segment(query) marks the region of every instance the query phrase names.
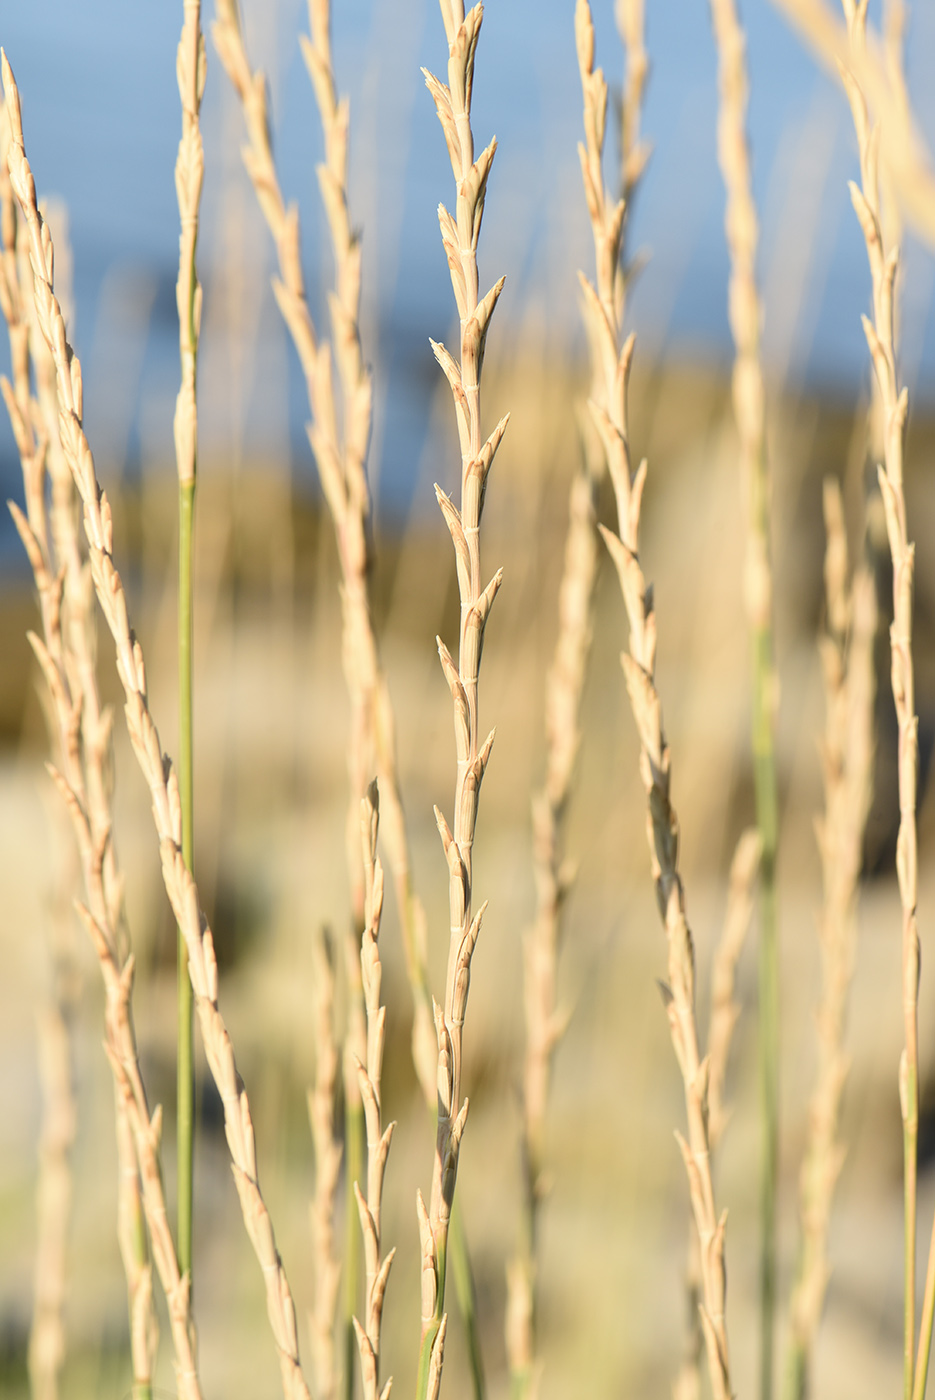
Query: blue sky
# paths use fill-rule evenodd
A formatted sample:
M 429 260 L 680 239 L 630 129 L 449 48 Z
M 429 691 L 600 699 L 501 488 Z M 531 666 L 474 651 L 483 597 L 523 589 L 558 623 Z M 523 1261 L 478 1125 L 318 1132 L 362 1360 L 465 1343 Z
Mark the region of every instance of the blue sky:
M 174 67 L 181 8 L 156 0 L 35 1 L 6 8 L 1 36 L 22 90 L 28 149 L 40 189 L 66 201 L 76 267 L 76 340 L 85 364 L 89 424 L 130 456 L 172 403 L 177 375 L 173 290 L 178 239 L 173 170 L 180 121 Z M 869 299 L 865 259 L 845 188 L 857 160 L 847 111 L 837 86 L 813 63 L 768 0 L 749 0 L 742 8 L 748 28 L 755 183 L 763 230 L 760 271 L 766 302 L 765 351 L 778 374 L 855 391 L 867 372 L 858 317 Z M 445 150 L 418 68 L 443 66 L 444 40 L 435 0 L 345 0 L 335 5 L 335 58 L 339 81 L 352 103 L 351 192 L 353 216 L 364 227 L 365 323 L 378 365 L 422 355 L 429 335 L 444 334 L 450 321 L 450 294 L 433 211 L 451 185 Z M 566 344 L 580 344 L 574 273 L 591 260 L 575 150 L 580 128 L 580 96 L 573 40 L 573 0 L 488 0 L 478 58 L 474 116 L 478 141 L 499 136 L 482 244 L 482 277 L 506 271 L 509 285 L 497 316 L 542 328 Z M 647 0 L 647 34 L 652 64 L 643 125 L 655 152 L 633 214 L 632 242 L 652 255 L 633 297 L 631 316 L 646 349 L 729 360 L 722 189 L 715 161 L 715 55 L 705 0 Z M 250 55 L 270 73 L 278 151 L 286 193 L 301 204 L 311 300 L 318 309 L 328 274 L 314 172 L 321 151 L 318 121 L 295 38 L 306 16 L 297 0 L 245 6 Z M 241 185 L 239 119 L 209 41 L 209 76 L 203 116 L 208 164 L 199 264 L 210 296 L 213 270 L 230 254 L 231 209 L 247 220 L 244 247 L 258 265 L 270 254 Z M 272 433 L 288 408 L 291 437 L 301 432 L 301 396 L 275 342 L 267 293 L 255 310 L 256 353 L 243 383 L 243 422 L 258 434 Z M 921 393 L 935 380 L 935 339 L 929 330 L 932 277 L 930 257 L 909 240 L 904 343 L 907 378 Z M 934 7 L 915 6 L 910 34 L 910 85 L 923 130 L 935 133 L 935 87 L 925 79 L 926 56 L 935 53 Z M 594 4 L 599 58 L 613 84 L 623 65 L 609 0 Z M 391 413 L 407 413 L 406 392 L 387 392 Z

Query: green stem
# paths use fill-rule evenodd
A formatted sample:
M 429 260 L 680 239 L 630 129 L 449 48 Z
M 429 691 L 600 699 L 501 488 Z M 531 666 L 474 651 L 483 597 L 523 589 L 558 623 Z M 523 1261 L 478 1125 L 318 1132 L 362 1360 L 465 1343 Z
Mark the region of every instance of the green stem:
M 344 1400 L 353 1400 L 357 1350 L 356 1336 L 352 1319 L 357 1314 L 360 1283 L 359 1257 L 360 1253 L 360 1224 L 353 1184 L 361 1181 L 363 1173 L 365 1130 L 363 1109 L 359 1097 L 346 1101 L 345 1134 L 346 1188 L 345 1197 L 344 1308 L 345 1361 L 344 1372 Z
M 930 1277 L 933 1262 L 930 1255 L 918 1356 L 924 1359 L 921 1391 L 915 1369 L 915 1314 L 917 1195 L 918 1089 L 916 1067 L 905 1058 L 905 1103 L 903 1129 L 904 1167 L 904 1398 L 908 1400 L 916 1395 L 924 1396 L 932 1329 Z
M 133 1216 L 133 1249 L 136 1262 L 142 1268 L 149 1264 L 149 1249 L 144 1214 L 140 1200 L 137 1195 Z M 133 1400 L 153 1400 L 151 1380 L 141 1380 L 134 1377 L 131 1393 Z M 133 1326 L 132 1308 L 129 1318 L 130 1326 Z
M 930 1356 L 933 1326 L 935 1315 L 935 1219 L 933 1219 L 932 1239 L 930 1243 L 918 1347 L 913 1382 L 912 1400 L 924 1400 Z
M 778 1163 L 779 1034 L 779 979 L 775 871 L 778 836 L 778 803 L 773 710 L 774 676 L 772 626 L 760 624 L 754 628 L 754 696 L 753 747 L 756 818 L 762 842 L 760 877 L 759 1048 L 763 1126 L 763 1153 L 761 1179 L 761 1222 L 762 1236 L 760 1274 L 761 1322 L 761 1400 L 771 1400 L 773 1380 L 774 1317 L 776 1290 L 776 1252 L 775 1248 Z
M 485 1400 L 486 1390 L 482 1355 L 476 1309 L 476 1292 L 468 1245 L 458 1197 L 453 1202 L 450 1224 L 450 1237 L 452 1272 L 459 1308 L 465 1328 L 475 1400 Z
M 436 1241 L 436 1254 L 438 1274 L 435 1314 L 425 1331 L 421 1343 L 417 1381 L 416 1400 L 427 1400 L 432 1351 L 438 1334 L 444 1312 L 444 1304 L 447 1264 L 448 1232 Z
M 180 728 L 178 773 L 182 823 L 182 855 L 190 872 L 193 868 L 193 753 L 192 686 L 192 574 L 195 482 L 179 483 L 179 585 L 178 620 Z M 185 941 L 180 928 L 178 934 L 178 1039 L 177 1084 L 178 1212 L 178 1238 L 179 1266 L 183 1276 L 192 1272 L 192 1224 L 194 1101 L 193 1001 Z

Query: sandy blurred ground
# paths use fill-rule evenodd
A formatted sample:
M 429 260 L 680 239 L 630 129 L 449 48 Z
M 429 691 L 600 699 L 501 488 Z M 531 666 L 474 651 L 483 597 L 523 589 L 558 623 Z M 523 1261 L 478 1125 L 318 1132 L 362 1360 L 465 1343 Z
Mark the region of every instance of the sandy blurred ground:
M 263 1184 L 301 1317 L 311 1301 L 308 1205 L 314 1174 L 304 1101 L 311 1073 L 312 938 L 319 926 L 348 927 L 344 850 L 346 713 L 331 528 L 279 473 L 247 464 L 234 487 L 208 463 L 199 504 L 201 576 L 196 639 L 197 866 L 222 965 L 221 1003 L 254 1107 Z M 665 973 L 664 947 L 650 884 L 636 739 L 617 657 L 627 638 L 615 577 L 602 566 L 578 788 L 570 810 L 568 846 L 580 869 L 568 910 L 560 983 L 573 1017 L 557 1058 L 549 1147 L 552 1191 L 544 1214 L 541 1263 L 543 1396 L 667 1394 L 684 1339 L 687 1191 L 673 1130 L 683 1122 L 681 1091 L 655 978 Z M 518 1166 L 517 1091 L 522 1035 L 520 936 L 533 908 L 528 796 L 542 765 L 542 681 L 552 642 L 567 486 L 575 458 L 575 376 L 529 351 L 488 370 L 490 420 L 506 405 L 514 415 L 487 497 L 485 561 L 506 571 L 487 639 L 481 688 L 482 722 L 498 725 L 476 839 L 477 895 L 491 902 L 475 962 L 466 1038 L 466 1086 L 473 1102 L 458 1184 L 474 1252 L 491 1396 L 505 1395 L 504 1268 L 517 1240 Z M 633 375 L 633 446 L 650 457 L 642 564 L 657 588 L 659 672 L 683 835 L 683 868 L 696 943 L 702 1020 L 733 844 L 752 814 L 747 647 L 740 601 L 741 515 L 726 383 L 714 373 L 675 365 Z M 821 615 L 821 475 L 841 474 L 856 539 L 863 460 L 853 405 L 802 401 L 781 406 L 773 416 L 783 819 L 780 883 L 783 974 L 783 1278 L 796 1252 L 795 1183 L 813 1063 L 820 875 L 811 824 L 821 802 L 817 741 L 823 715 L 815 638 Z M 901 1369 L 901 1149 L 895 1074 L 900 1046 L 898 893 L 890 873 L 895 824 L 891 703 L 881 704 L 878 800 L 872 817 L 849 1042 L 853 1061 L 844 1117 L 849 1148 L 834 1220 L 832 1281 L 814 1391 L 824 1398 L 895 1393 Z M 29 608 L 13 595 L 4 606 L 0 809 L 0 1391 L 25 1396 L 39 1112 L 34 1025 L 49 978 L 45 936 L 68 851 L 42 764 L 42 725 L 22 632 Z M 399 536 L 377 538 L 376 608 L 399 728 L 399 756 L 417 886 L 429 911 L 434 985 L 443 979 L 446 876 L 431 805 L 450 806 L 454 770 L 450 704 L 433 645 L 457 626 L 450 544 L 440 519 L 425 511 Z M 129 1389 L 126 1306 L 113 1223 L 114 1157 L 110 1078 L 100 1046 L 102 997 L 96 967 L 82 948 L 84 989 L 75 1037 L 79 1111 L 64 1398 L 123 1397 Z M 273 1397 L 280 1383 L 257 1268 L 241 1225 L 214 1095 L 205 1087 L 196 1179 L 196 1306 L 205 1394 Z M 416 1187 L 429 1188 L 433 1132 L 416 1092 L 408 1055 L 410 1007 L 392 898 L 388 899 L 382 943 L 388 1023 L 385 1114 L 399 1120 L 387 1172 L 384 1241 L 398 1246 L 385 1309 L 385 1371 L 404 1395 L 414 1382 L 418 1337 Z M 144 787 L 117 726 L 117 839 L 138 962 L 136 1019 L 150 1099 L 167 1105 L 165 1165 L 172 1195 L 173 930 L 162 890 Z M 757 1176 L 755 949 L 740 964 L 741 1018 L 728 1085 L 735 1108 L 717 1167 L 718 1200 L 728 1207 L 729 1318 L 737 1393 L 751 1395 L 756 1372 Z M 117 496 L 117 556 L 125 560 L 164 747 L 174 750 L 172 480 L 156 472 Z M 935 719 L 934 487 L 926 470 L 932 427 L 913 425 L 907 477 L 911 534 L 919 541 L 917 666 L 923 759 L 927 768 Z M 925 949 L 935 891 L 930 793 L 921 808 L 921 932 Z M 469 1394 L 461 1332 L 453 1320 L 444 1383 L 451 1399 Z M 924 970 L 920 1034 L 925 1067 L 935 1053 L 935 1003 Z M 935 1208 L 935 1184 L 922 1167 L 921 1249 Z M 426 459 L 419 493 L 426 501 L 448 463 Z M 161 1347 L 159 1385 L 173 1394 L 168 1346 Z M 115 698 L 111 653 L 102 638 L 101 673 Z

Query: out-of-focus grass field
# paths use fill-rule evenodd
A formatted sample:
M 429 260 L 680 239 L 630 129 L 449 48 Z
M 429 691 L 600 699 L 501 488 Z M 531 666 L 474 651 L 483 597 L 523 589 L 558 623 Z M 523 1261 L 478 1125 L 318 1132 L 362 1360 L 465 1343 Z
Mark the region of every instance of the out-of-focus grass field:
M 222 968 L 221 1001 L 255 1113 L 262 1181 L 301 1316 L 311 1298 L 308 1210 L 314 1171 L 304 1100 L 312 1072 L 312 935 L 324 923 L 342 935 L 349 922 L 344 853 L 346 700 L 341 670 L 337 566 L 330 523 L 274 463 L 248 460 L 234 479 L 223 462 L 205 461 L 199 486 L 196 639 L 196 865 Z M 543 1218 L 541 1331 L 545 1396 L 666 1394 L 683 1345 L 689 1204 L 674 1132 L 685 1109 L 658 988 L 666 957 L 650 880 L 637 741 L 617 656 L 627 640 L 617 581 L 603 560 L 577 788 L 569 816 L 568 849 L 580 872 L 569 902 L 560 982 L 572 1019 L 558 1055 L 549 1131 L 550 1194 Z M 484 560 L 506 571 L 483 657 L 482 724 L 498 726 L 475 842 L 476 894 L 491 901 L 475 963 L 464 1053 L 471 1110 L 458 1183 L 475 1262 L 491 1395 L 505 1395 L 504 1271 L 518 1231 L 518 1084 L 523 1030 L 519 939 L 534 909 L 528 799 L 541 770 L 543 681 L 551 650 L 581 373 L 528 345 L 504 362 L 488 355 L 486 414 L 513 413 L 486 500 Z M 747 636 L 740 598 L 742 512 L 728 386 L 720 372 L 674 361 L 647 368 L 638 355 L 630 393 L 634 453 L 650 458 L 641 561 L 657 592 L 658 658 L 704 1024 L 711 950 L 718 936 L 733 843 L 752 816 Z M 820 808 L 822 476 L 843 478 L 852 544 L 861 537 L 866 405 L 802 397 L 771 402 L 780 717 L 782 1010 L 782 1279 L 794 1260 L 796 1178 L 815 1052 L 820 872 L 811 822 Z M 849 1148 L 831 1230 L 834 1271 L 814 1386 L 821 1397 L 895 1393 L 901 1369 L 901 1143 L 895 1073 L 900 1049 L 900 910 L 891 866 L 898 818 L 887 640 L 880 624 L 877 790 L 868 832 L 844 1129 Z M 0 1391 L 25 1397 L 39 1109 L 34 1020 L 48 983 L 47 933 L 68 894 L 70 838 L 42 763 L 46 740 L 25 628 L 37 622 L 25 583 L 0 598 L 0 967 Z M 443 520 L 420 509 L 407 527 L 377 534 L 374 591 L 383 652 L 398 719 L 399 761 L 418 886 L 429 914 L 431 968 L 437 989 L 443 976 L 448 884 L 431 808 L 450 805 L 455 763 L 449 700 L 433 638 L 454 633 L 458 598 Z M 130 1386 L 125 1292 L 115 1237 L 112 1087 L 102 1048 L 102 995 L 97 968 L 75 929 L 84 985 L 76 1029 L 78 1118 L 63 1398 L 124 1397 Z M 240 1220 L 216 1098 L 201 1073 L 201 1127 L 196 1160 L 196 1312 L 203 1383 L 209 1395 L 275 1396 L 279 1382 L 258 1272 Z M 428 1186 L 434 1137 L 409 1062 L 410 1003 L 391 895 L 381 940 L 388 1035 L 384 1116 L 399 1119 L 387 1170 L 383 1241 L 398 1248 L 385 1304 L 383 1368 L 403 1394 L 414 1380 L 419 1333 L 416 1186 Z M 166 1104 L 165 1160 L 171 1200 L 175 934 L 160 880 L 145 788 L 117 724 L 116 835 L 137 962 L 136 1018 L 150 1099 Z M 174 476 L 159 463 L 134 482 L 115 480 L 98 464 L 115 504 L 117 552 L 146 654 L 153 710 L 167 750 L 175 749 Z M 729 1320 L 738 1393 L 751 1394 L 755 1371 L 758 1159 L 753 944 L 740 963 L 741 1020 L 728 1081 L 734 1112 L 717 1165 L 718 1200 L 728 1207 Z M 918 541 L 916 666 L 923 781 L 935 731 L 935 492 L 929 471 L 935 425 L 918 416 L 910 424 L 907 473 L 910 535 Z M 923 948 L 935 891 L 931 792 L 920 793 L 920 901 Z M 462 1333 L 452 1317 L 444 1386 L 450 1398 L 469 1394 Z M 924 1101 L 935 1049 L 932 985 L 924 952 L 921 1019 Z M 923 1135 L 920 1239 L 926 1240 L 935 1200 L 928 1164 L 935 1141 L 930 1114 Z M 422 501 L 456 455 L 421 463 Z M 101 636 L 104 690 L 118 701 L 109 640 Z M 871 546 L 886 556 L 881 522 L 871 516 Z M 167 1345 L 156 1380 L 173 1392 Z M 884 617 L 889 583 L 879 564 Z

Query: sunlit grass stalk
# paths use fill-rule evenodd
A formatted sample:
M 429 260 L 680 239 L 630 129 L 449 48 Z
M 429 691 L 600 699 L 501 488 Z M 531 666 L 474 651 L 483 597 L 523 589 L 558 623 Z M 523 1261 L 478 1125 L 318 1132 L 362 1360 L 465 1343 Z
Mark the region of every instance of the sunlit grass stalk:
M 197 415 L 196 398 L 198 342 L 201 314 L 201 292 L 196 269 L 197 236 L 204 163 L 199 114 L 206 73 L 206 55 L 200 23 L 200 0 L 185 0 L 183 26 L 177 54 L 177 76 L 183 116 L 175 176 L 181 227 L 177 301 L 180 343 L 181 383 L 176 406 L 174 430 L 179 487 L 179 581 L 178 608 L 179 742 L 179 783 L 182 823 L 182 856 L 190 872 L 193 868 L 193 574 L 194 518 L 197 465 Z M 194 1096 L 193 1001 L 183 931 L 178 929 L 178 1036 L 177 1065 L 178 1238 L 180 1267 L 190 1275 L 192 1270 Z
M 914 547 L 908 540 L 903 474 L 903 452 L 909 393 L 900 387 L 895 353 L 894 288 L 899 266 L 899 245 L 886 248 L 882 231 L 879 176 L 880 126 L 871 124 L 861 83 L 850 66 L 842 65 L 841 74 L 850 105 L 860 154 L 861 186 L 851 183 L 851 197 L 866 244 L 872 281 L 873 316 L 862 318 L 883 410 L 883 463 L 877 466 L 893 569 L 893 622 L 890 630 L 892 685 L 898 725 L 898 780 L 900 815 L 896 863 L 902 910 L 902 996 L 904 1039 L 899 1075 L 904 1154 L 904 1400 L 923 1392 L 931 1337 L 928 1278 L 917 1358 L 915 1322 L 918 1119 L 919 1115 L 918 1044 L 919 941 L 916 918 L 917 894 L 916 796 L 918 773 L 918 722 L 915 709 L 912 634 Z M 867 47 L 866 6 L 843 0 L 854 70 L 859 68 Z M 929 1267 L 935 1267 L 935 1237 Z
M 752 747 L 756 821 L 761 840 L 759 918 L 759 1048 L 763 1138 L 760 1195 L 761 1211 L 760 1308 L 760 1397 L 767 1400 L 772 1396 L 776 1285 L 776 1236 L 779 1142 L 779 963 L 777 935 L 776 861 L 778 840 L 778 792 L 775 741 L 777 694 L 773 629 L 773 585 L 770 539 L 770 490 L 765 431 L 764 390 L 760 351 L 762 312 L 755 271 L 758 237 L 746 126 L 748 91 L 744 37 L 734 0 L 710 0 L 718 56 L 719 78 L 718 156 L 727 196 L 725 224 L 730 261 L 729 316 L 736 353 L 733 375 L 733 401 L 740 445 L 741 479 L 746 500 L 747 526 L 743 589 L 752 647 Z
M 5 105 L 0 115 L 0 218 L 3 233 L 0 302 L 10 335 L 13 383 L 1 382 L 22 464 L 26 514 L 10 506 L 32 567 L 39 598 L 43 636 L 28 636 L 47 682 L 47 716 L 56 767 L 49 770 L 60 788 L 75 836 L 85 897 L 108 933 L 100 965 L 107 987 L 113 984 L 105 959 L 121 960 L 131 974 L 122 919 L 122 887 L 111 830 L 110 713 L 101 706 L 96 677 L 93 590 L 79 547 L 75 487 L 60 444 L 55 367 L 36 320 L 27 240 L 17 215 L 9 176 L 10 124 Z M 40 1158 L 35 1313 L 29 1353 L 30 1379 L 37 1400 L 53 1400 L 64 1355 L 65 1237 L 69 1221 L 68 1144 L 75 1131 L 67 1038 L 68 1001 L 75 997 L 78 973 L 61 951 L 55 956 L 56 1006 L 39 1030 L 44 1080 L 54 1080 L 54 1120 L 43 1124 Z M 133 1110 L 128 1111 L 120 1080 L 135 1074 L 135 1048 L 128 994 L 119 1015 L 105 1017 L 106 1047 L 114 1072 L 117 1159 L 117 1234 L 127 1285 L 134 1400 L 150 1400 L 157 1332 L 152 1295 L 152 1268 L 143 1220 L 144 1208 L 165 1217 L 159 1182 L 141 1199 Z M 187 1327 L 177 1336 L 185 1355 Z M 30 385 L 30 362 L 35 374 L 36 397 Z M 70 263 L 67 246 L 60 260 L 66 269 Z
M 366 474 L 366 455 L 371 429 L 371 382 L 360 345 L 359 318 L 361 238 L 352 225 L 347 194 L 349 102 L 338 95 L 332 63 L 329 0 L 308 0 L 309 34 L 300 41 L 322 121 L 326 157 L 317 171 L 335 259 L 336 285 L 330 303 L 335 351 L 320 336 L 309 309 L 302 266 L 299 209 L 285 204 L 272 148 L 264 74 L 252 68 L 244 44 L 236 0 L 218 0 L 212 35 L 220 59 L 241 103 L 247 132 L 244 162 L 276 249 L 278 269 L 272 288 L 304 374 L 310 412 L 308 434 L 335 531 L 342 585 L 342 658 L 352 711 L 347 757 L 350 782 L 346 835 L 352 903 L 358 927 L 361 919 L 363 888 L 357 837 L 357 806 L 376 768 L 381 790 L 381 831 L 393 872 L 413 1002 L 412 1058 L 427 1102 L 434 1107 L 436 1050 L 424 949 L 425 914 L 412 886 L 409 847 L 395 752 L 395 718 L 375 634 L 369 590 L 373 506 Z M 334 364 L 343 394 L 343 416 L 335 393 Z
M 725 1084 L 731 1044 L 741 1012 L 736 986 L 737 967 L 753 916 L 760 851 L 759 832 L 749 827 L 739 838 L 730 869 L 727 904 L 721 934 L 715 951 L 711 974 L 710 1007 L 707 1040 L 708 1085 L 707 1100 L 709 1151 L 715 1157 L 730 1117 L 730 1111 L 725 1102 Z M 701 1394 L 700 1364 L 704 1351 L 704 1337 L 699 1310 L 703 1282 L 697 1229 L 692 1221 L 686 1270 L 687 1326 L 683 1358 L 672 1387 L 672 1400 L 698 1400 Z
M 343 1054 L 345 1194 L 344 1205 L 344 1280 L 341 1324 L 343 1337 L 343 1394 L 346 1400 L 354 1400 L 357 1347 L 354 1320 L 360 1306 L 362 1236 L 359 1213 L 354 1192 L 354 1183 L 362 1180 L 365 1160 L 365 1118 L 357 1065 L 366 1062 L 367 1035 L 360 955 L 360 939 L 350 931 L 345 941 L 345 956 L 347 991 L 346 1027 Z M 361 888 L 361 917 L 365 917 L 366 883 Z M 360 846 L 360 807 L 358 803 L 358 846 Z
M 178 607 L 179 737 L 179 782 L 182 813 L 182 852 L 186 865 L 193 870 L 193 796 L 192 579 L 195 482 L 191 481 L 179 486 L 179 584 Z M 184 1272 L 192 1273 L 192 1260 L 194 1142 L 194 1028 L 192 991 L 183 932 L 177 929 L 177 1222 L 180 1262 Z
M 840 1110 L 849 1064 L 844 1045 L 845 1020 L 855 954 L 857 894 L 865 826 L 872 794 L 874 683 L 873 652 L 877 620 L 875 583 L 866 565 L 860 565 L 848 579 L 848 554 L 840 487 L 833 478 L 824 485 L 824 509 L 827 537 L 825 564 L 826 620 L 821 646 L 826 712 L 822 759 L 826 810 L 815 826 L 823 872 L 823 899 L 819 930 L 822 968 L 821 991 L 817 1013 L 818 1065 L 809 1110 L 808 1136 L 800 1174 L 800 1252 L 789 1305 L 789 1333 L 785 1381 L 785 1400 L 803 1400 L 810 1392 L 812 1359 L 830 1273 L 828 1242 L 833 1195 L 846 1150 L 838 1138 Z
M 539 1218 L 544 1195 L 546 1117 L 555 1051 L 563 1035 L 567 1018 L 558 1005 L 557 968 L 566 900 L 574 878 L 573 865 L 565 856 L 565 818 L 574 780 L 581 739 L 580 710 L 593 633 L 594 590 L 599 568 L 595 501 L 605 459 L 592 423 L 584 414 L 580 460 L 569 491 L 568 522 L 558 600 L 558 630 L 545 688 L 545 778 L 532 800 L 533 860 L 536 895 L 536 916 L 523 936 L 523 981 L 526 1034 L 522 1096 L 522 1212 L 516 1253 L 508 1266 L 506 1338 L 513 1400 L 537 1394 L 540 1369 L 536 1334 Z M 630 202 L 647 164 L 649 149 L 640 138 L 642 103 L 648 63 L 644 42 L 643 0 L 618 0 L 617 21 L 626 46 L 626 78 L 621 103 L 621 177 L 624 219 L 616 265 L 606 258 L 610 202 L 589 205 L 601 296 L 623 318 L 630 272 L 625 255 L 625 231 Z M 586 123 L 586 144 L 581 154 L 591 170 L 600 167 L 602 149 L 596 124 Z M 599 399 L 602 393 L 601 372 L 595 359 L 591 391 Z
M 645 580 L 639 558 L 640 511 L 647 470 L 645 459 L 631 475 L 628 415 L 628 383 L 635 338 L 622 339 L 617 297 L 600 295 L 608 285 L 606 270 L 617 268 L 625 209 L 622 201 L 612 201 L 604 186 L 600 160 L 607 106 L 607 87 L 602 71 L 595 67 L 595 34 L 588 0 L 577 0 L 575 19 L 576 46 L 583 94 L 586 140 L 581 149 L 582 176 L 592 224 L 603 231 L 597 246 L 597 286 L 579 273 L 583 315 L 602 393 L 588 402 L 591 415 L 605 454 L 617 504 L 618 533 L 600 527 L 619 580 L 629 625 L 629 650 L 621 658 L 640 745 L 640 771 L 647 797 L 647 831 L 657 902 L 666 933 L 668 982 L 663 991 L 672 1041 L 683 1080 L 688 1136 L 676 1134 L 682 1153 L 699 1244 L 702 1282 L 700 1312 L 714 1400 L 729 1400 L 731 1393 L 729 1352 L 725 1311 L 726 1287 L 724 1236 L 727 1215 L 717 1213 L 711 1172 L 707 1101 L 708 1062 L 701 1059 L 694 1004 L 695 986 L 694 949 L 685 909 L 685 896 L 678 865 L 679 826 L 670 795 L 670 754 L 663 731 L 661 702 L 655 684 L 656 628 L 652 589 Z
M 354 1179 L 353 1192 L 359 1213 L 366 1265 L 363 1322 L 354 1315 L 353 1324 L 359 1351 L 364 1400 L 388 1400 L 392 1379 L 380 1390 L 380 1364 L 383 1300 L 396 1248 L 383 1255 L 382 1211 L 384 1175 L 395 1122 L 383 1127 L 382 1078 L 386 1012 L 381 1000 L 382 972 L 379 943 L 383 904 L 383 870 L 377 855 L 379 800 L 377 784 L 373 781 L 360 805 L 361 840 L 365 883 L 364 925 L 359 957 L 367 1026 L 365 1060 L 357 1060 L 357 1071 L 366 1124 L 366 1175 Z
M 294 1302 L 259 1185 L 255 1135 L 249 1102 L 218 1001 L 218 971 L 211 928 L 200 906 L 197 885 L 182 856 L 180 802 L 177 776 L 162 747 L 149 706 L 144 653 L 129 620 L 126 595 L 113 555 L 113 518 L 108 498 L 98 483 L 93 457 L 83 426 L 83 388 L 80 362 L 66 338 L 64 322 L 53 284 L 54 250 L 50 233 L 37 207 L 34 179 L 25 153 L 19 97 L 6 56 L 2 55 L 3 81 L 11 133 L 9 164 L 11 183 L 27 225 L 37 321 L 55 362 L 63 453 L 81 499 L 94 588 L 115 647 L 118 676 L 125 696 L 125 713 L 131 745 L 149 789 L 153 821 L 159 843 L 163 880 L 174 915 L 184 930 L 200 1031 L 207 1062 L 223 1106 L 226 1138 L 245 1227 L 261 1269 L 266 1293 L 268 1318 L 277 1351 L 285 1400 L 309 1400 L 300 1364 Z M 151 1186 L 150 1169 L 158 1174 L 159 1115 L 143 1117 L 145 1101 L 130 1040 L 123 1059 L 114 1058 L 129 1107 L 139 1115 L 134 1129 L 146 1201 Z M 132 959 L 118 972 L 104 933 L 91 913 L 85 912 L 85 923 L 98 948 L 104 975 L 114 981 L 107 991 L 128 1037 L 126 1009 L 133 974 Z M 188 1331 L 188 1355 L 176 1374 L 181 1395 L 199 1395 L 192 1334 L 183 1321 L 188 1309 L 188 1279 L 177 1275 L 166 1286 L 173 1326 Z M 147 1205 L 147 1216 L 161 1277 L 164 1264 L 177 1261 L 170 1236 L 164 1260 L 156 1245 L 166 1231 L 164 1201 L 158 1214 Z
M 456 1184 L 460 1146 L 469 1106 L 461 1091 L 462 1038 L 472 959 L 485 908 L 473 912 L 473 844 L 480 789 L 494 740 L 493 732 L 479 742 L 478 679 L 486 625 L 503 573 L 499 570 L 484 587 L 481 574 L 480 527 L 488 474 L 507 423 L 504 417 L 485 442 L 481 425 L 480 383 L 488 325 L 503 286 L 502 277 L 483 298 L 479 296 L 477 253 L 488 177 L 496 149 L 495 139 L 475 158 L 471 114 L 474 61 L 483 13 L 480 3 L 465 15 L 463 0 L 440 0 L 448 48 L 447 85 L 426 71 L 425 76 L 444 133 L 456 186 L 455 216 L 440 204 L 438 217 L 460 321 L 458 362 L 440 342 L 431 344 L 452 390 L 461 450 L 460 502 L 456 505 L 437 484 L 435 492 L 454 545 L 461 609 L 457 663 L 442 640 L 437 638 L 440 659 L 453 701 L 457 758 L 453 828 L 436 806 L 435 815 L 449 871 L 450 938 L 444 1002 L 435 1006 L 438 1117 L 431 1192 L 428 1208 L 420 1192 L 417 1197 L 422 1255 L 422 1333 L 417 1388 L 420 1400 L 433 1394 L 440 1382 L 444 1337 L 444 1308 L 450 1220 Z

